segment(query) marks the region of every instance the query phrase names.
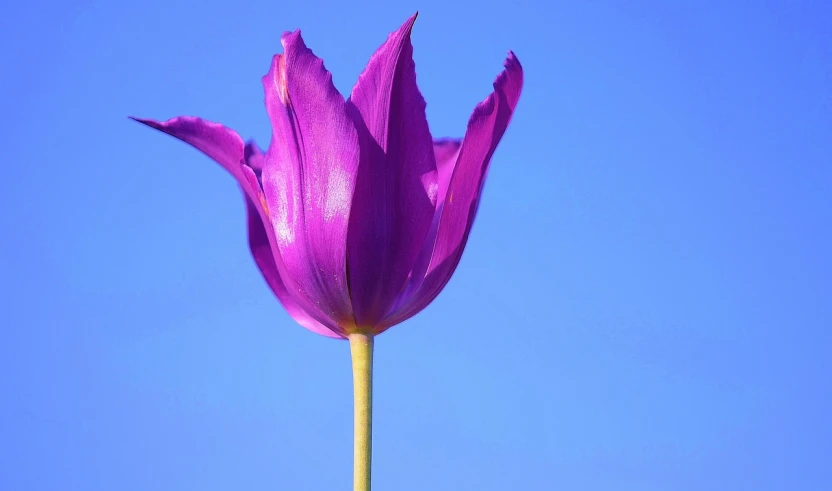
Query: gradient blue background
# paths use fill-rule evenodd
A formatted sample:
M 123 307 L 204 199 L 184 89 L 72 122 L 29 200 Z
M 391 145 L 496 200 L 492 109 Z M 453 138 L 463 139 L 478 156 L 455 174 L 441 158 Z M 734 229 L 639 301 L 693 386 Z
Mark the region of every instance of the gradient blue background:
M 352 408 L 348 344 L 310 334 L 293 323 L 270 293 L 248 254 L 241 194 L 225 171 L 189 146 L 125 119 L 128 114 L 162 119 L 187 113 L 222 122 L 266 146 L 270 135 L 260 83 L 283 31 L 301 27 L 308 44 L 324 59 L 342 93 L 347 93 L 373 50 L 414 11 L 421 10 L 414 34 L 416 68 L 434 136 L 461 136 L 473 106 L 487 95 L 508 48 L 514 50 L 526 69 L 526 86 L 513 122 L 496 153 L 479 216 L 462 262 L 444 293 L 425 312 L 379 337 L 376 347 L 374 490 L 832 490 L 832 259 L 832 5 L 827 2 L 446 2 L 248 2 L 152 0 L 137 2 L 14 2 L 0 16 L 2 140 L 2 328 L 0 340 L 0 490 L 348 490 L 351 484 Z

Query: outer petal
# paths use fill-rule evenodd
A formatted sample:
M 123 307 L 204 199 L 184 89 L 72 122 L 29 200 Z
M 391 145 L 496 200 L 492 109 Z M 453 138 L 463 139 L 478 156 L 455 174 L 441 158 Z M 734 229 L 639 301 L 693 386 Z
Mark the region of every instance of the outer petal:
M 204 120 L 198 117 L 180 116 L 161 122 L 150 119 L 135 118 L 131 116 L 131 119 L 168 134 L 193 146 L 218 163 L 231 173 L 238 181 L 242 181 L 242 166 L 245 162 L 244 143 L 242 139 L 235 131 L 220 124 Z
M 342 336 L 315 320 L 302 308 L 298 304 L 295 298 L 290 294 L 281 277 L 270 241 L 269 234 L 262 217 L 264 208 L 260 204 L 252 201 L 247 192 L 245 197 L 247 209 L 249 244 L 252 255 L 265 280 L 292 318 L 304 327 L 316 333 L 331 337 L 341 338 Z M 246 162 L 256 175 L 261 172 L 263 163 L 263 154 L 253 142 L 249 142 L 246 146 Z
M 356 323 L 361 326 L 375 326 L 387 313 L 406 282 L 434 216 L 436 199 L 436 168 L 431 138 L 425 114 L 425 103 L 417 87 L 410 35 L 416 16 L 414 15 L 392 34 L 372 57 L 353 90 L 348 103 L 359 124 L 362 148 L 362 157 L 349 227 L 348 254 L 351 294 Z
M 332 83 L 331 76 L 321 61 L 304 44 L 299 31 L 283 35 L 284 54 L 275 56 L 270 71 L 263 79 L 267 108 L 273 127 L 272 142 L 267 153 L 262 174 L 263 187 L 278 248 L 289 275 L 297 286 L 299 294 L 315 305 L 345 333 L 354 324 L 347 280 L 346 255 L 347 230 L 359 158 L 358 136 L 344 100 Z
M 252 143 L 246 145 L 236 132 L 220 124 L 207 121 L 200 118 L 186 116 L 174 118 L 163 122 L 148 119 L 132 118 L 137 121 L 181 140 L 193 146 L 217 162 L 233 175 L 243 190 L 247 207 L 250 247 L 256 263 L 273 291 L 290 315 L 301 325 L 315 332 L 332 337 L 340 337 L 339 335 L 313 319 L 300 305 L 297 298 L 292 295 L 280 275 L 279 270 L 282 265 L 280 258 L 275 256 L 276 249 L 272 246 L 274 234 L 263 225 L 263 217 L 266 213 L 261 203 L 263 194 L 255 174 L 259 174 L 262 167 L 262 152 Z M 326 320 L 320 312 L 316 312 L 313 306 L 307 305 L 309 311 Z
M 461 146 L 461 139 L 442 139 L 434 141 L 434 151 L 438 172 L 437 201 L 435 213 L 429 231 L 409 276 L 407 282 L 390 311 L 392 312 L 397 310 L 412 297 L 415 292 L 421 287 L 434 250 L 445 198 Z
M 382 329 L 403 321 L 425 308 L 439 293 L 447 283 L 459 262 L 474 220 L 490 159 L 507 127 L 520 96 L 523 80 L 522 66 L 510 51 L 503 71 L 494 82 L 494 92 L 476 107 L 470 119 L 442 208 L 435 244 L 425 278 L 419 289 L 382 323 Z

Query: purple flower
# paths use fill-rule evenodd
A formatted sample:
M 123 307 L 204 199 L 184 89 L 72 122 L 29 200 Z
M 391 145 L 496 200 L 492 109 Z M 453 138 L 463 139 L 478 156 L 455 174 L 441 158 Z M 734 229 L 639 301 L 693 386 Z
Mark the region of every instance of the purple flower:
M 503 72 L 495 79 L 493 92 L 474 109 L 463 140 L 432 140 L 425 114 L 425 103 L 417 87 L 410 35 L 416 14 L 389 37 L 370 60 L 347 101 L 336 90 L 324 65 L 304 44 L 299 31 L 282 35 L 283 54 L 274 56 L 269 72 L 263 78 L 267 111 L 272 124 L 272 141 L 265 156 L 253 142 L 245 143 L 234 130 L 194 117 L 177 117 L 164 122 L 142 119 L 137 120 L 194 146 L 226 168 L 243 188 L 248 212 L 248 229 L 251 252 L 265 279 L 290 315 L 301 325 L 320 334 L 342 338 L 356 331 L 375 335 L 421 311 L 439 294 L 456 269 L 469 235 L 492 154 L 507 127 L 519 98 L 523 80 L 522 67 L 510 51 Z

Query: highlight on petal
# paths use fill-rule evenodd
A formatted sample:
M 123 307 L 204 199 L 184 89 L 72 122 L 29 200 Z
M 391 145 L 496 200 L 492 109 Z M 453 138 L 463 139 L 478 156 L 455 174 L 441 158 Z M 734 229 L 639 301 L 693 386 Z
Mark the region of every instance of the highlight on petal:
M 348 105 L 357 123 L 362 147 L 362 154 L 350 218 L 347 250 L 352 300 L 356 324 L 360 326 L 373 326 L 382 320 L 402 290 L 413 267 L 433 219 L 436 207 L 437 173 L 432 141 L 425 113 L 425 103 L 418 89 L 410 34 L 417 15 L 414 15 L 389 37 L 373 55 L 352 91 Z
M 380 331 L 401 322 L 421 311 L 435 298 L 448 282 L 459 262 L 473 223 L 491 158 L 508 125 L 519 99 L 523 82 L 523 70 L 514 53 L 509 52 L 504 69 L 494 82 L 494 90 L 484 101 L 477 105 L 469 121 L 467 130 L 460 149 L 442 208 L 430 262 L 421 285 L 409 298 L 400 300 L 396 309 L 389 314 L 380 327 Z
M 304 44 L 299 32 L 283 34 L 284 53 L 274 57 L 270 71 L 263 78 L 267 110 L 272 124 L 272 140 L 263 165 L 262 184 L 276 243 L 288 274 L 297 286 L 297 293 L 322 310 L 342 335 L 354 325 L 348 285 L 346 259 L 346 239 L 360 152 L 355 125 L 347 110 L 345 101 L 335 88 L 330 74 L 319 59 Z
M 250 197 L 246 196 L 246 201 L 249 245 L 253 257 L 264 278 L 271 289 L 291 317 L 302 326 L 316 333 L 330 337 L 343 338 L 341 335 L 312 318 L 297 302 L 294 296 L 290 294 L 279 272 L 268 231 L 262 217 L 262 210 L 259 205 L 254 203 Z M 248 167 L 258 173 L 262 168 L 264 156 L 255 143 L 251 142 L 246 145 L 246 160 Z

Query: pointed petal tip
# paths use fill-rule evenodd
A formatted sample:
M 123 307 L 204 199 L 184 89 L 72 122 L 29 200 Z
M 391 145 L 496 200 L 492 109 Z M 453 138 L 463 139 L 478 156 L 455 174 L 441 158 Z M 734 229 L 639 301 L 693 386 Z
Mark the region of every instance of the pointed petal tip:
M 504 69 L 498 74 L 493 83 L 493 92 L 488 95 L 485 99 L 476 106 L 469 120 L 468 124 L 470 125 L 479 118 L 495 110 L 500 99 L 509 104 L 510 112 L 513 112 L 521 93 L 524 79 L 522 67 L 513 52 L 509 50 L 506 58 L 504 62 Z
M 413 15 L 408 18 L 397 30 L 391 33 L 389 37 L 391 37 L 397 34 L 404 33 L 408 37 L 411 35 L 413 27 L 417 18 L 419 14 L 417 10 Z
M 281 36 L 280 41 L 282 46 L 284 50 L 284 55 L 289 50 L 295 47 L 298 42 L 302 48 L 306 46 L 302 38 L 301 29 L 296 29 L 293 31 L 285 31 Z
M 128 119 L 132 120 L 139 123 L 155 128 L 159 128 L 160 124 L 159 122 L 151 119 L 132 116 L 128 116 Z
M 155 119 L 135 117 L 133 116 L 128 116 L 128 118 L 139 123 L 151 128 L 170 134 L 169 127 L 174 125 L 179 122 L 192 122 L 199 123 L 201 118 L 194 117 L 182 116 L 174 117 L 164 121 L 155 120 Z M 210 125 L 211 123 L 206 121 L 206 123 Z
M 215 130 L 225 131 L 229 129 L 219 123 L 196 116 L 176 116 L 163 121 L 147 118 L 128 116 L 128 118 L 137 122 L 161 131 L 166 132 L 173 131 L 177 125 L 193 125 Z
M 419 15 L 419 11 L 417 11 L 404 23 L 411 29 L 412 29 L 415 22 Z
M 508 50 L 507 56 L 504 62 L 504 67 L 508 69 L 518 69 L 522 72 L 522 66 L 519 61 L 519 60 L 513 50 Z
M 179 123 L 203 124 L 207 126 L 221 126 L 221 125 L 207 121 L 205 121 L 198 117 L 182 116 L 174 117 L 164 121 L 147 118 L 141 118 L 132 116 L 128 116 L 128 118 L 139 123 L 151 128 L 170 134 L 172 127 Z
M 494 81 L 493 86 L 496 91 L 489 96 L 484 103 L 498 92 L 505 92 L 509 99 L 513 100 L 512 107 L 512 111 L 522 89 L 524 79 L 523 68 L 513 51 L 509 50 L 506 58 L 504 62 L 504 69 L 499 73 Z

